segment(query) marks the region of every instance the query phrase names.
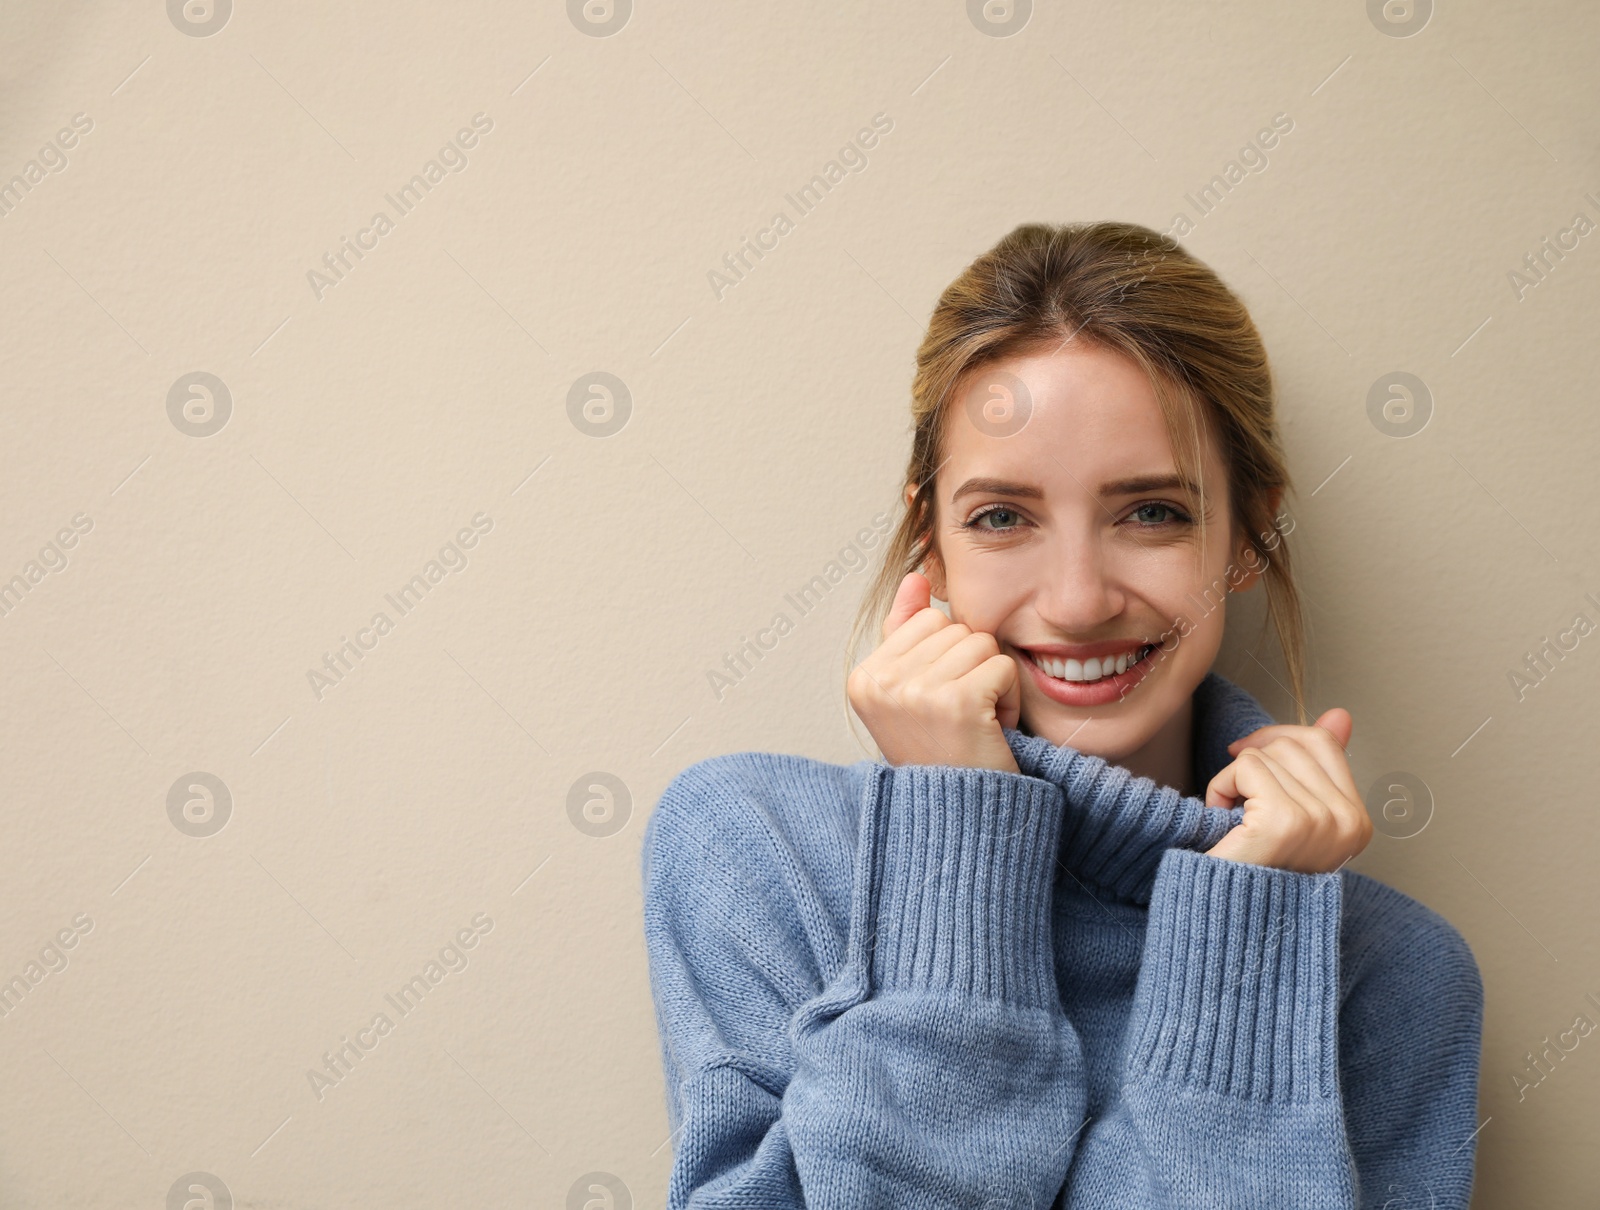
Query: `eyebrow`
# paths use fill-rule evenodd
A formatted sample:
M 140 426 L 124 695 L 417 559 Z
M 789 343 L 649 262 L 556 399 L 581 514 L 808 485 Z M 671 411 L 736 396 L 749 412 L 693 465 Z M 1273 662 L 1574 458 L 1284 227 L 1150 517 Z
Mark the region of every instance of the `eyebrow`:
M 1101 496 L 1111 497 L 1174 489 L 1199 496 L 1198 488 L 1189 480 L 1176 473 L 1141 475 L 1107 482 L 1101 485 L 1099 492 Z M 988 494 L 1040 500 L 1045 493 L 1036 485 L 991 478 L 971 478 L 957 488 L 951 498 L 952 504 L 968 494 Z

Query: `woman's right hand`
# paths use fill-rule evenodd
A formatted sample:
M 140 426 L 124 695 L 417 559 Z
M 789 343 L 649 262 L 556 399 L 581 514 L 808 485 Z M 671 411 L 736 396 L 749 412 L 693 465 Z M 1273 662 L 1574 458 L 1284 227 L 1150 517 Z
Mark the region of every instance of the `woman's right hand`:
M 919 572 L 911 572 L 903 579 L 883 627 L 884 642 L 852 671 L 846 684 L 850 704 L 869 730 L 889 765 L 948 765 L 1020 772 L 1002 728 L 1015 727 L 1020 715 L 1020 672 L 1011 656 L 1003 655 L 994 636 L 954 621 L 931 605 L 931 582 Z

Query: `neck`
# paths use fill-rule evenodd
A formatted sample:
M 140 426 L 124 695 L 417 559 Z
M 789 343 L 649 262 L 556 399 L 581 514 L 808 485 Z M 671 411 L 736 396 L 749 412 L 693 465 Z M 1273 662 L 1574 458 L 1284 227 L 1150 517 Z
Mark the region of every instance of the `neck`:
M 1138 755 L 1171 762 L 1181 753 L 1189 764 L 1158 780 L 1130 770 L 1126 762 L 1120 765 L 1012 728 L 1005 733 L 1022 774 L 1053 782 L 1062 789 L 1064 810 L 1059 857 L 1062 873 L 1097 894 L 1148 905 L 1157 866 L 1166 849 L 1177 847 L 1206 851 L 1243 818 L 1243 807 L 1213 808 L 1180 788 L 1187 783 L 1203 785 L 1230 762 L 1227 744 L 1275 721 L 1248 692 L 1212 671 L 1198 685 L 1182 718 L 1192 721 L 1192 731 L 1176 724 L 1164 755 L 1152 740 Z
M 1171 786 L 1186 796 L 1198 796 L 1193 773 L 1193 697 L 1186 696 L 1179 710 L 1140 748 L 1117 761 L 1137 776 L 1147 777 L 1160 786 Z

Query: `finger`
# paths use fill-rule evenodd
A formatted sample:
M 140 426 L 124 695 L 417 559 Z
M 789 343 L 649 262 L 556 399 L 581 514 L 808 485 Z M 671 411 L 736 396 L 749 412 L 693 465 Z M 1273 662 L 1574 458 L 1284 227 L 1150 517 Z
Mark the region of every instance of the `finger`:
M 1330 731 L 1341 749 L 1348 749 L 1353 729 L 1353 718 L 1345 708 L 1335 707 L 1325 712 L 1315 721 L 1314 725 Z
M 1279 757 L 1284 754 L 1280 751 L 1275 754 L 1263 749 L 1256 751 L 1256 755 L 1265 765 L 1287 799 L 1315 821 L 1319 827 L 1331 824 L 1333 817 L 1332 808 L 1302 783 Z
M 1241 752 L 1246 747 L 1268 747 L 1281 740 L 1287 739 L 1302 745 L 1317 761 L 1343 794 L 1358 801 L 1362 797 L 1351 776 L 1348 756 L 1339 741 L 1344 722 L 1348 722 L 1348 712 L 1338 708 L 1321 716 L 1325 719 L 1336 713 L 1345 716 L 1344 720 L 1332 719 L 1342 729 L 1335 731 L 1320 725 L 1307 726 L 1277 725 L 1262 729 L 1236 742 Z
M 1281 760 L 1304 785 L 1320 798 L 1328 813 L 1321 821 L 1333 828 L 1350 856 L 1360 852 L 1370 838 L 1372 824 L 1362 797 L 1354 788 L 1341 754 L 1336 754 L 1343 776 L 1333 778 L 1318 758 L 1321 754 L 1284 739 L 1270 746 L 1264 752 Z
M 942 680 L 958 680 L 998 653 L 998 644 L 989 633 L 977 631 L 968 631 L 939 656 L 928 668 L 929 675 Z
M 1208 783 L 1205 798 L 1205 805 L 1229 808 L 1251 797 L 1261 794 L 1271 785 L 1275 785 L 1265 764 L 1256 759 L 1261 754 L 1255 749 L 1250 749 L 1218 772 Z
M 1016 729 L 1020 723 L 1021 688 L 1022 678 L 1014 657 L 1005 657 L 1011 660 L 1015 675 L 1010 686 L 996 703 L 997 717 L 1003 728 Z
M 886 639 L 917 612 L 930 606 L 931 594 L 931 582 L 920 572 L 914 571 L 909 573 L 902 579 L 889 612 L 883 623 L 882 636 Z
M 1285 737 L 1260 750 L 1264 756 L 1279 763 L 1322 810 L 1318 817 L 1335 815 L 1346 800 L 1346 794 L 1333 780 L 1315 754 L 1290 737 Z
M 984 697 L 997 706 L 1000 700 L 1020 682 L 1015 660 L 1002 652 L 984 661 L 963 676 L 957 679 L 957 683 Z
M 1270 724 L 1228 744 L 1228 753 L 1235 755 L 1247 747 L 1260 747 L 1281 735 L 1307 730 L 1307 727 L 1296 724 Z M 1348 747 L 1349 738 L 1353 730 L 1353 720 L 1346 709 L 1335 707 L 1323 713 L 1312 725 L 1328 732 L 1339 744 L 1341 751 Z
M 946 620 L 946 624 L 938 627 L 917 641 L 915 645 L 903 653 L 901 657 L 908 670 L 914 673 L 931 672 L 939 676 L 941 660 L 953 649 L 974 633 L 968 626 Z M 951 679 L 975 666 L 977 660 L 972 662 L 947 675 L 944 679 Z M 918 624 L 919 619 L 913 619 L 912 625 Z M 937 610 L 931 611 L 942 616 Z
M 929 636 L 955 624 L 939 608 L 927 607 L 916 612 L 885 639 L 873 654 L 880 659 L 896 660 L 904 656 Z

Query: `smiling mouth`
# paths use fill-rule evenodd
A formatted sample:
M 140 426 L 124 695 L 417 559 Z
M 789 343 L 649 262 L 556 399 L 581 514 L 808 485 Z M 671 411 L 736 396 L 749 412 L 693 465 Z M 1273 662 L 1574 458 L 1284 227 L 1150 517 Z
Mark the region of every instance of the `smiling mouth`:
M 1123 653 L 1084 660 L 1070 659 L 1040 655 L 1024 649 L 1024 653 L 1039 670 L 1051 678 L 1071 683 L 1092 684 L 1120 675 L 1146 661 L 1157 648 L 1155 644 L 1146 644 Z

